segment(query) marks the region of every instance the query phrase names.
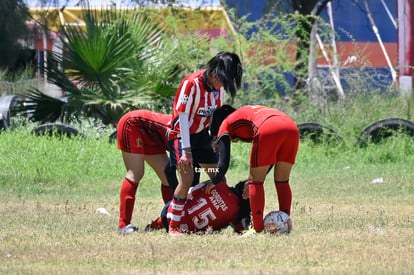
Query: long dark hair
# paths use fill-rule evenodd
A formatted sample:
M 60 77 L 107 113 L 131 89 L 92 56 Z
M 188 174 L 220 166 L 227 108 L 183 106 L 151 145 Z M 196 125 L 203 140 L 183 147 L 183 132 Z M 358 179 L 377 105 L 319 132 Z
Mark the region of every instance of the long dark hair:
M 222 83 L 225 90 L 230 93 L 232 100 L 235 97 L 237 89 L 240 89 L 243 72 L 242 65 L 239 57 L 237 54 L 229 52 L 219 52 L 217 55 L 208 61 L 207 73 L 210 75 L 215 74 L 218 80 Z
M 239 199 L 239 203 L 240 207 L 239 215 L 236 222 L 244 224 L 242 225 L 247 228 L 251 223 L 251 212 L 250 203 L 249 199 L 243 199 L 242 196 L 244 188 L 248 180 L 243 180 L 245 181 L 241 181 L 234 186 L 235 187 L 230 187 L 231 191 L 237 195 Z
M 236 109 L 229 105 L 224 105 L 219 108 L 215 110 L 212 117 L 210 121 L 209 127 L 210 135 L 214 141 L 216 138 L 221 124 L 227 116 L 234 112 Z

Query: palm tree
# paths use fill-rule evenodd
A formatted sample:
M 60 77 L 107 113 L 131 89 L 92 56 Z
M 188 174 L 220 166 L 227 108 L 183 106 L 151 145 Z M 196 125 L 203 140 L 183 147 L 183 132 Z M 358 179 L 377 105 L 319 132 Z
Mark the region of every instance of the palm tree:
M 155 103 L 161 103 L 175 94 L 179 81 L 180 67 L 175 59 L 171 57 L 173 49 L 165 46 L 162 40 L 163 32 L 158 26 L 150 21 L 143 11 L 138 10 L 130 11 L 111 9 L 96 11 L 86 8 L 83 15 L 85 26 L 63 26 L 61 39 L 63 55 L 48 51 L 48 65 L 45 70 L 48 80 L 62 89 L 66 95 L 65 100 L 51 97 L 36 89 L 32 89 L 26 99 L 22 110 L 28 114 L 32 121 L 53 122 L 57 120 L 68 121 L 84 116 L 100 119 L 103 123 L 115 125 L 121 116 L 130 109 L 149 108 Z

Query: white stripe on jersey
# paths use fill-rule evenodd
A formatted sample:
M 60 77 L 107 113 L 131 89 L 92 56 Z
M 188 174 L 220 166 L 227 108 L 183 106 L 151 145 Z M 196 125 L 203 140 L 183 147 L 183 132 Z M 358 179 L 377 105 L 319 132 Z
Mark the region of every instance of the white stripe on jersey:
M 207 92 L 209 93 L 205 93 L 205 102 L 204 106 L 205 110 L 206 110 L 210 109 L 207 107 L 211 106 L 215 106 L 216 105 L 215 102 L 214 92 Z M 205 116 L 201 118 L 199 126 L 197 130 L 197 133 L 207 128 L 208 124 L 207 126 L 205 125 L 207 118 L 207 116 Z M 208 103 L 210 102 L 211 104 Z
M 195 91 L 194 87 L 192 87 L 189 96 L 185 109 L 185 113 L 191 114 L 193 104 L 193 100 Z M 189 127 L 191 127 L 191 123 L 190 123 Z M 191 122 L 191 118 L 190 121 Z
M 185 94 L 186 87 L 189 82 L 190 81 L 186 80 L 183 85 L 180 91 L 180 95 L 178 100 L 177 102 L 176 109 L 178 109 L 181 104 L 187 104 L 188 98 Z
M 195 89 L 196 88 L 192 87 L 189 95 L 187 101 L 185 108 L 185 113 L 189 114 L 189 121 L 188 126 L 190 130 L 193 123 L 193 116 L 191 112 L 192 111 L 193 99 L 195 91 Z M 185 85 L 183 85 L 181 92 L 184 93 L 187 85 L 188 81 L 186 81 Z M 177 105 L 177 109 L 178 107 L 180 105 Z M 181 128 L 181 123 L 180 126 Z
M 198 79 L 194 79 L 194 81 L 196 85 L 196 90 L 194 103 L 193 108 L 193 112 L 191 113 L 190 124 L 190 129 L 193 124 L 194 120 L 194 118 L 197 114 L 197 111 L 200 103 L 200 99 L 201 93 L 200 84 Z M 197 133 L 201 130 L 197 129 L 196 132 Z
M 224 102 L 226 94 L 225 89 L 222 87 L 221 86 L 220 93 L 221 102 Z

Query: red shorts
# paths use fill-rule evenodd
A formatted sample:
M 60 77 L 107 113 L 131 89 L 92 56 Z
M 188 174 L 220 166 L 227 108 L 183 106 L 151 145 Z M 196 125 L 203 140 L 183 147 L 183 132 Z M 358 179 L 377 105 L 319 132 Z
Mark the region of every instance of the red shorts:
M 251 152 L 250 167 L 258 167 L 277 164 L 276 162 L 281 161 L 294 164 L 298 149 L 299 143 L 299 131 L 294 121 L 288 116 L 272 116 L 263 122 L 258 129 L 258 132 L 252 143 L 253 143 Z
M 123 128 L 128 124 L 127 122 L 130 118 L 126 116 L 121 118 L 118 124 L 117 130 L 118 140 L 118 147 L 121 151 L 132 153 L 149 155 L 162 154 L 166 153 L 167 148 L 165 144 L 160 142 L 159 139 L 155 139 L 154 136 L 151 136 L 151 132 L 143 128 L 135 127 L 129 127 L 126 129 Z

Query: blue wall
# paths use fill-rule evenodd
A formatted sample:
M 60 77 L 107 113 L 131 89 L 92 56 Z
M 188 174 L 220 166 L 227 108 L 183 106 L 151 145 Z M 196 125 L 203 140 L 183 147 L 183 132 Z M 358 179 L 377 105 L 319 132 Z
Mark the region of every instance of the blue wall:
M 345 29 L 351 34 L 353 39 L 357 41 L 372 42 L 377 42 L 377 39 L 372 29 L 372 26 L 366 14 L 365 4 L 363 0 L 359 0 L 357 5 L 353 4 L 349 4 L 350 0 L 343 1 L 332 0 L 332 8 L 335 20 L 334 21 L 335 28 L 341 37 L 341 41 L 350 41 L 351 39 L 340 30 Z M 386 11 L 380 0 L 367 0 L 369 9 L 378 28 L 383 42 L 397 42 L 397 31 Z M 395 21 L 397 14 L 396 0 L 385 0 L 387 6 Z M 329 20 L 325 10 L 321 15 L 325 20 Z
M 332 7 L 334 18 L 334 25 L 342 41 L 352 41 L 352 40 L 368 42 L 378 42 L 372 28 L 371 24 L 366 14 L 364 0 L 332 0 Z M 368 5 L 381 36 L 384 42 L 397 42 L 397 32 L 384 7 L 380 0 L 368 0 Z M 267 0 L 226 0 L 226 5 L 239 11 L 241 16 L 249 14 L 248 21 L 255 21 L 263 16 L 263 11 Z M 396 0 L 384 0 L 395 21 L 397 14 L 397 4 Z M 327 14 L 325 9 L 321 16 L 325 21 L 329 22 Z M 347 36 L 342 30 L 346 30 L 352 37 Z
M 369 45 L 379 44 L 377 38 L 373 31 L 372 26 L 367 14 L 364 0 L 332 0 L 332 9 L 334 20 L 334 26 L 339 37 L 336 42 L 373 42 Z M 378 28 L 381 38 L 384 43 L 388 43 L 397 44 L 397 30 L 383 5 L 381 0 L 367 0 L 369 9 Z M 248 21 L 253 22 L 263 17 L 265 6 L 268 0 L 226 0 L 227 6 L 235 9 L 239 12 L 240 16 L 248 15 Z M 389 68 L 385 65 L 382 67 L 373 67 L 364 69 L 364 73 L 370 76 L 365 78 L 372 88 L 378 88 L 383 90 L 393 82 Z M 384 0 L 393 19 L 397 20 L 397 0 Z M 319 15 L 327 22 L 329 22 L 327 12 L 327 8 Z M 291 73 L 287 73 L 285 77 L 288 82 L 292 84 L 293 78 Z M 356 68 L 343 68 L 341 74 L 349 72 Z M 283 89 L 276 84 L 276 88 L 279 92 L 284 93 Z M 372 52 L 370 58 L 378 58 Z M 342 80 L 345 89 L 349 86 Z M 292 0 L 284 0 L 289 3 Z M 381 51 L 379 54 L 383 57 Z

